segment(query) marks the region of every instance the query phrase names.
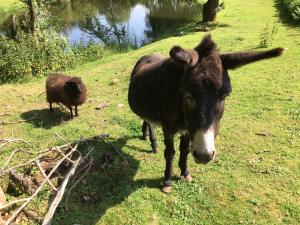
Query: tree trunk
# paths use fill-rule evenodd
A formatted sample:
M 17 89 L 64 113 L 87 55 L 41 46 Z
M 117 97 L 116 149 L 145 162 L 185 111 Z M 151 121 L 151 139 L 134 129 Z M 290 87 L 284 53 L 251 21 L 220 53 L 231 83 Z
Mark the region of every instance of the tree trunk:
M 218 10 L 219 4 L 219 0 L 208 0 L 203 6 L 203 18 L 202 22 L 210 22 L 215 20 Z
M 36 17 L 34 8 L 33 3 L 33 1 L 32 0 L 28 0 L 28 4 L 30 16 L 30 28 L 32 36 L 35 37 L 36 32 L 35 27 L 35 21 Z

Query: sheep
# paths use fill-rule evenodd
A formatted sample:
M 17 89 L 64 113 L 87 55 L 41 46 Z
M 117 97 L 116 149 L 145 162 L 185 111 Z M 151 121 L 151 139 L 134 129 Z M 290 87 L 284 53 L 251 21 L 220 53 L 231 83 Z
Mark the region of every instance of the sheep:
M 87 89 L 85 85 L 82 81 L 80 77 L 67 76 L 59 73 L 50 74 L 46 81 L 46 92 L 47 100 L 49 104 L 51 113 L 53 112 L 52 103 L 61 103 L 67 107 L 68 107 L 70 111 L 70 116 L 73 120 L 73 115 L 72 106 L 75 106 L 75 116 L 78 116 L 77 106 L 82 104 L 86 101 L 87 93 Z

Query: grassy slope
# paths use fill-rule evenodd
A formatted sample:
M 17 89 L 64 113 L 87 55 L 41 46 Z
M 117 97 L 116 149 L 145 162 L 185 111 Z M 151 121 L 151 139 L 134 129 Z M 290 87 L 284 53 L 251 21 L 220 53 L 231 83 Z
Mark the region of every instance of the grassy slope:
M 174 182 L 174 189 L 171 195 L 163 195 L 158 188 L 164 171 L 163 145 L 160 131 L 158 131 L 160 151 L 156 156 L 147 152 L 150 148 L 149 143 L 139 140 L 141 121 L 130 110 L 127 104 L 127 90 L 129 75 L 134 64 L 138 58 L 145 54 L 159 51 L 166 54 L 174 43 L 187 47 L 194 47 L 202 37 L 204 33 L 192 33 L 186 36 L 169 38 L 129 53 L 109 56 L 97 62 L 85 65 L 69 73 L 81 75 L 89 88 L 89 101 L 79 109 L 80 117 L 68 123 L 59 125 L 62 113 L 57 110 L 53 115 L 48 112 L 44 96 L 36 97 L 44 90 L 44 79 L 25 84 L 0 86 L 0 114 L 7 112 L 13 115 L 0 117 L 4 121 L 13 121 L 30 117 L 38 112 L 40 120 L 22 124 L 1 126 L 0 131 L 4 137 L 9 137 L 13 131 L 13 135 L 30 141 L 39 148 L 63 143 L 55 135 L 56 131 L 70 141 L 103 133 L 110 133 L 115 146 L 119 147 L 131 165 L 126 165 L 111 146 L 98 140 L 94 144 L 97 150 L 93 157 L 97 159 L 104 152 L 110 152 L 115 158 L 114 164 L 104 170 L 100 169 L 89 174 L 85 182 L 76 187 L 76 194 L 72 194 L 69 204 L 69 211 L 60 210 L 55 219 L 55 224 L 236 224 L 300 224 L 300 145 L 299 141 L 300 99 L 300 66 L 300 29 L 291 28 L 278 22 L 280 29 L 273 45 L 288 48 L 282 57 L 248 66 L 230 73 L 234 91 L 227 101 L 227 108 L 222 124 L 221 135 L 217 138 L 218 161 L 205 166 L 195 164 L 190 158 L 189 165 L 195 181 L 191 184 L 180 182 Z M 259 40 L 259 33 L 268 22 L 277 22 L 278 16 L 272 0 L 258 0 L 248 1 L 226 1 L 226 9 L 220 13 L 218 19 L 229 26 L 218 28 L 211 32 L 221 51 L 248 49 L 257 47 Z M 94 110 L 95 106 L 104 101 L 109 102 L 111 106 L 100 111 Z M 10 154 L 8 150 L 0 155 L 1 161 Z M 116 85 L 109 85 L 113 79 L 120 79 Z M 89 201 L 83 200 L 83 196 L 91 196 Z M 180 173 L 175 164 L 175 176 Z M 124 104 L 124 108 L 118 108 L 119 103 Z M 255 135 L 263 132 L 268 136 Z

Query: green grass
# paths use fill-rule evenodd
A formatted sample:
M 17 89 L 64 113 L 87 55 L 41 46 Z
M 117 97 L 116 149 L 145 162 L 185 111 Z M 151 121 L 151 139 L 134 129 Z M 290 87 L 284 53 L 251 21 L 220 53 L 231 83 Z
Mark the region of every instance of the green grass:
M 0 86 L 0 115 L 6 112 L 12 115 L 0 116 L 0 121 L 14 121 L 30 117 L 38 112 L 39 119 L 26 123 L 0 126 L 1 137 L 10 137 L 13 132 L 14 137 L 30 141 L 37 149 L 64 143 L 55 136 L 56 131 L 70 141 L 105 133 L 110 133 L 113 144 L 120 149 L 129 162 L 129 167 L 110 145 L 103 141 L 96 141 L 92 143 L 96 148 L 93 157 L 98 160 L 105 151 L 111 153 L 115 159 L 112 165 L 104 169 L 93 170 L 77 188 L 70 197 L 69 210 L 59 209 L 55 217 L 54 224 L 66 225 L 71 224 L 212 224 L 300 224 L 300 130 L 299 126 L 300 114 L 300 38 L 300 29 L 281 22 L 272 0 L 258 0 L 248 1 L 226 1 L 226 8 L 218 16 L 218 20 L 228 26 L 219 26 L 211 32 L 221 51 L 231 51 L 257 48 L 259 44 L 259 34 L 267 23 L 278 23 L 279 29 L 273 45 L 288 48 L 280 58 L 261 62 L 230 72 L 233 91 L 227 102 L 220 135 L 217 139 L 217 161 L 206 165 L 197 165 L 189 158 L 189 166 L 195 181 L 190 184 L 174 179 L 173 193 L 166 195 L 159 191 L 164 169 L 163 146 L 161 131 L 157 129 L 160 152 L 155 155 L 150 153 L 150 143 L 139 140 L 141 123 L 140 119 L 131 112 L 127 103 L 127 89 L 131 70 L 138 58 L 145 54 L 159 51 L 167 55 L 170 48 L 176 43 L 190 49 L 202 39 L 203 33 L 191 33 L 182 37 L 172 37 L 164 39 L 135 51 L 107 56 L 99 61 L 81 66 L 68 73 L 82 76 L 89 89 L 89 99 L 79 110 L 80 116 L 67 123 L 60 123 L 65 114 L 58 109 L 52 114 L 48 111 L 45 96 L 37 97 L 44 89 L 44 79 L 35 80 L 25 84 L 8 84 Z M 2 163 L 14 146 L 1 150 L 0 158 Z M 95 106 L 103 101 L 108 102 L 110 106 L 100 111 L 95 110 Z M 179 171 L 177 165 L 178 155 L 177 151 L 174 175 L 178 177 Z M 41 203 L 47 196 L 45 192 L 35 204 Z M 120 80 L 116 85 L 109 85 L 114 78 Z M 91 196 L 89 201 L 84 201 L 84 196 Z M 13 161 L 17 162 L 24 158 L 20 156 Z M 255 133 L 267 133 L 265 137 Z M 118 107 L 119 103 L 125 104 L 123 108 Z M 176 141 L 178 147 L 178 137 Z

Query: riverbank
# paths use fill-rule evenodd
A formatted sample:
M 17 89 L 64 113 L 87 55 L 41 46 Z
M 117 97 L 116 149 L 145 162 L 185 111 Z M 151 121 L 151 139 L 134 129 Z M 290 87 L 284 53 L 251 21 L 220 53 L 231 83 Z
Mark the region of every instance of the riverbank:
M 190 156 L 189 166 L 195 181 L 190 184 L 175 180 L 173 191 L 170 195 L 163 195 L 159 190 L 164 168 L 163 143 L 161 131 L 157 129 L 159 153 L 155 155 L 150 153 L 150 144 L 139 139 L 141 132 L 141 121 L 131 111 L 127 103 L 127 91 L 130 74 L 135 63 L 141 56 L 155 52 L 160 52 L 167 56 L 170 49 L 174 44 L 189 48 L 195 47 L 206 33 L 200 32 L 192 32 L 185 36 L 167 38 L 128 53 L 110 54 L 95 62 L 83 65 L 66 73 L 81 76 L 88 88 L 88 102 L 79 107 L 79 117 L 65 122 L 68 112 L 57 107 L 54 112 L 50 114 L 44 95 L 40 95 L 44 90 L 45 78 L 40 78 L 25 84 L 6 84 L 0 86 L 0 114 L 9 114 L 0 117 L 0 122 L 13 122 L 38 116 L 37 118 L 24 123 L 1 125 L 0 130 L 2 137 L 7 138 L 13 136 L 30 142 L 37 149 L 64 144 L 54 133 L 58 133 L 70 142 L 104 133 L 110 134 L 113 145 L 122 152 L 128 164 L 116 152 L 115 148 L 105 142 L 95 140 L 91 145 L 96 149 L 92 156 L 97 163 L 101 163 L 101 155 L 110 154 L 114 160 L 105 167 L 97 167 L 91 171 L 69 197 L 68 212 L 61 208 L 57 213 L 53 224 L 288 224 L 300 224 L 300 205 L 299 201 L 300 173 L 299 167 L 300 149 L 299 135 L 300 69 L 299 65 L 300 57 L 300 29 L 289 24 L 282 16 L 272 0 L 257 0 L 249 1 L 226 1 L 226 9 L 221 11 L 211 33 L 221 52 L 244 50 L 248 49 L 259 50 L 260 34 L 268 24 L 279 26 L 271 47 L 286 47 L 284 54 L 278 58 L 253 64 L 234 71 L 230 71 L 233 91 L 227 102 L 220 135 L 217 139 L 217 161 L 206 165 L 197 165 Z M 45 192 L 33 203 L 32 208 L 44 213 L 49 194 Z M 9 146 L 0 152 L 0 162 L 3 163 L 15 146 Z M 179 170 L 177 166 L 178 150 L 174 165 L 174 174 L 179 176 Z M 104 102 L 109 106 L 98 111 L 94 108 Z M 13 159 L 15 163 L 24 159 L 21 155 Z

